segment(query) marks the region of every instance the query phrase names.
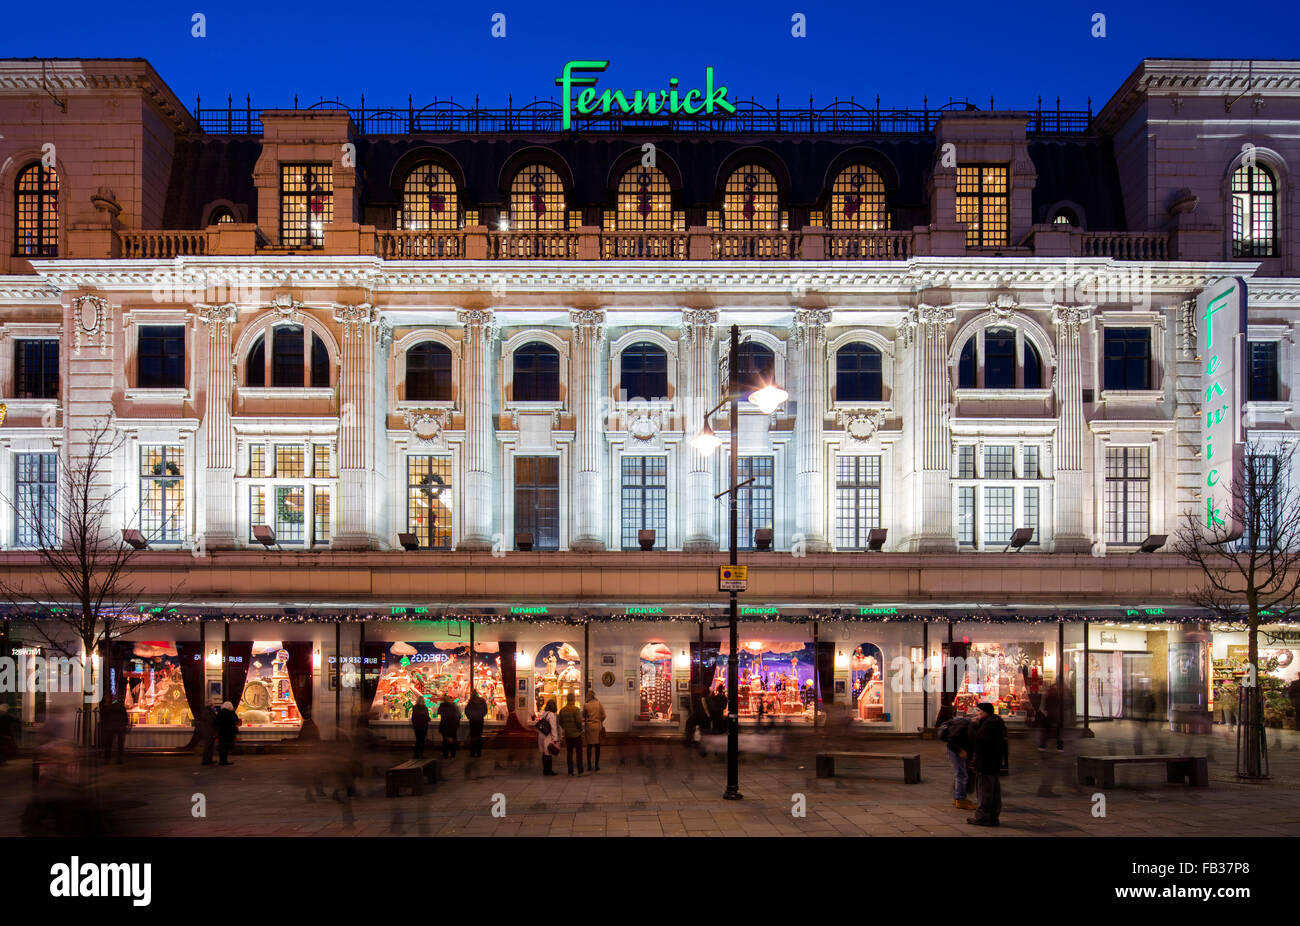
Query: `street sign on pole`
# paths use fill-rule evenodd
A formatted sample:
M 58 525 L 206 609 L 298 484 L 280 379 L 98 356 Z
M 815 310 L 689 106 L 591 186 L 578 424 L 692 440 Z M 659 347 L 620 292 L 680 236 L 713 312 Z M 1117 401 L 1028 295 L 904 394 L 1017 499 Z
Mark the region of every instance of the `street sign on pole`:
M 747 587 L 747 566 L 740 565 L 719 566 L 719 591 L 745 591 Z

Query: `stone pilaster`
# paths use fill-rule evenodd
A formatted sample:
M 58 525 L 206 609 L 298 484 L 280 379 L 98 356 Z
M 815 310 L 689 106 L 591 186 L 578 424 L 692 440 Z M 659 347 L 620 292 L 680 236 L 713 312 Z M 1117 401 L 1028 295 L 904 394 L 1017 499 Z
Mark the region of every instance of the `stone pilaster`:
M 601 310 L 585 309 L 569 313 L 574 329 L 574 351 L 571 381 L 573 385 L 575 426 L 572 487 L 574 535 L 569 548 L 582 552 L 603 551 L 606 547 L 602 525 L 603 497 L 602 461 L 603 457 L 603 427 L 600 415 L 601 353 L 604 331 L 605 313 Z
M 462 536 L 457 546 L 459 550 L 478 551 L 491 550 L 493 546 L 492 450 L 493 446 L 491 345 L 493 337 L 493 315 L 491 310 L 460 310 L 456 317 L 464 325 L 461 388 L 465 420 L 465 439 L 462 457 L 463 505 Z
M 683 310 L 682 340 L 686 348 L 686 364 L 687 380 L 683 405 L 685 417 L 684 430 L 688 439 L 683 448 L 686 465 L 685 534 L 683 549 L 688 552 L 710 552 L 719 550 L 718 540 L 714 533 L 713 470 L 712 458 L 701 455 L 688 441 L 704 423 L 704 415 L 717 401 L 717 388 L 713 378 L 712 354 L 714 339 L 714 327 L 718 320 L 718 311 L 706 309 Z
M 1054 552 L 1087 552 L 1091 549 L 1090 527 L 1086 520 L 1085 491 L 1087 486 L 1084 450 L 1085 424 L 1082 398 L 1083 380 L 1080 331 L 1091 310 L 1090 306 L 1054 305 L 1052 311 L 1052 320 L 1056 330 L 1057 367 L 1055 385 L 1058 421 L 1053 449 L 1055 512 L 1054 526 L 1055 530 Z
M 951 453 L 950 418 L 952 414 L 951 383 L 948 366 L 948 326 L 956 319 L 952 307 L 921 304 L 910 314 L 908 339 L 915 351 L 914 373 L 918 399 L 914 404 L 914 472 L 912 491 L 909 496 L 916 515 L 910 546 L 918 552 L 944 552 L 956 549 L 952 526 Z
M 825 481 L 825 454 L 821 438 L 826 410 L 826 350 L 825 327 L 830 320 L 830 312 L 823 310 L 800 310 L 795 311 L 794 342 L 796 348 L 795 381 L 796 415 L 796 532 L 802 535 L 806 552 L 828 552 L 831 546 L 826 539 Z
M 207 360 L 202 438 L 206 463 L 201 481 L 193 483 L 204 486 L 201 502 L 203 506 L 202 548 L 233 548 L 235 544 L 235 435 L 231 420 L 231 401 L 234 389 L 234 362 L 231 339 L 238 312 L 233 304 L 215 305 L 196 305 L 197 315 L 207 333 Z
M 368 303 L 336 307 L 333 319 L 342 325 L 341 362 L 338 380 L 340 419 L 336 459 L 338 467 L 338 507 L 337 530 L 330 545 L 337 550 L 368 549 L 372 544 L 370 519 L 375 472 L 373 429 L 373 392 L 377 315 Z

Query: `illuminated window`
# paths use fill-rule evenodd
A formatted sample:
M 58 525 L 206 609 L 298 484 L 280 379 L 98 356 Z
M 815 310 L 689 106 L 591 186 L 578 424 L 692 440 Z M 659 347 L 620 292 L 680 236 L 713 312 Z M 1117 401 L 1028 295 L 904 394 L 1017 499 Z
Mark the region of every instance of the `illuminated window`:
M 1232 244 L 1234 257 L 1271 257 L 1277 255 L 1276 224 L 1276 184 L 1272 172 L 1265 166 L 1255 163 L 1251 165 L 1243 164 L 1234 171 L 1231 182 L 1232 212 Z
M 252 530 L 259 525 L 270 526 L 278 544 L 326 545 L 330 542 L 331 486 L 329 467 L 329 445 L 308 443 L 272 444 L 268 457 L 267 445 L 259 443 L 250 446 L 249 486 L 249 541 L 256 541 Z M 307 473 L 308 461 L 313 465 L 311 475 Z
M 639 342 L 624 349 L 620 356 L 620 377 L 619 392 L 625 400 L 650 400 L 667 398 L 667 353 L 660 347 L 650 342 Z
M 1040 353 L 1030 338 L 1025 337 L 1023 329 L 997 327 L 980 330 L 971 335 L 963 346 L 958 358 L 958 389 L 1041 389 L 1044 384 L 1043 364 Z
M 318 486 L 313 489 L 314 540 L 318 543 L 327 544 L 330 539 L 330 489 Z
M 232 212 L 227 207 L 218 207 L 212 211 L 209 217 L 208 225 L 230 224 L 235 222 L 235 218 Z
M 16 544 L 21 547 L 52 547 L 58 535 L 56 502 L 57 498 L 57 453 L 17 453 L 15 457 L 15 532 Z
M 15 183 L 15 255 L 23 257 L 55 257 L 58 251 L 59 224 L 58 203 L 59 181 L 56 171 L 38 162 L 30 165 L 18 173 Z
M 621 458 L 622 546 L 623 550 L 639 550 L 639 530 L 655 530 L 655 548 L 664 549 L 667 541 L 667 473 L 666 458 L 659 456 L 625 456 Z
M 863 550 L 867 548 L 870 530 L 881 526 L 881 459 L 879 455 L 868 456 L 841 454 L 836 458 L 836 548 L 842 550 Z
M 459 197 L 455 181 L 446 169 L 436 164 L 426 163 L 415 168 L 407 177 L 404 184 L 398 227 L 407 230 L 457 230 L 460 226 Z
M 512 182 L 510 193 L 510 229 L 516 231 L 566 230 L 567 224 L 565 189 L 557 173 L 549 167 L 538 164 L 526 167 L 516 174 Z
M 149 543 L 165 544 L 182 542 L 184 538 L 184 458 L 181 446 L 158 446 L 140 447 L 140 531 Z
M 406 362 L 405 400 L 436 401 L 452 401 L 452 355 L 449 347 L 433 341 L 426 341 L 411 347 L 405 354 Z
M 305 536 L 306 507 L 303 486 L 274 486 L 275 507 L 273 528 L 278 543 L 296 544 L 303 543 Z
M 970 247 L 1006 246 L 1009 242 L 1009 190 L 1008 167 L 1004 165 L 959 165 L 956 192 L 956 221 L 967 223 L 966 244 Z
M 1039 545 L 1042 489 L 1046 482 L 1040 466 L 1042 445 L 1025 446 L 1020 450 L 1009 444 L 959 444 L 956 448 L 955 532 L 959 546 L 983 550 L 1002 551 L 1016 528 L 1028 528 L 1034 531 L 1028 544 Z
M 331 475 L 330 464 L 330 446 L 323 444 L 315 444 L 313 447 L 313 475 L 317 477 L 328 477 Z
M 1057 211 L 1052 219 L 1052 224 L 1056 225 L 1077 226 L 1079 223 L 1076 215 L 1073 210 L 1066 208 L 1062 208 Z
M 250 447 L 250 462 L 249 475 L 253 477 L 258 477 L 267 475 L 265 467 L 266 461 L 266 449 L 264 444 L 255 444 Z
M 303 445 L 276 445 L 275 450 L 275 467 L 273 475 L 282 478 L 302 478 L 305 474 L 305 454 Z
M 333 221 L 333 194 L 332 167 L 328 164 L 282 164 L 280 194 L 281 216 L 281 244 L 286 247 L 323 247 L 325 226 Z
M 739 550 L 755 550 L 755 532 L 760 529 L 772 529 L 774 525 L 774 458 L 770 456 L 743 456 L 738 459 L 738 478 L 741 483 L 752 478 L 754 481 L 737 492 Z
M 1149 447 L 1107 447 L 1106 451 L 1105 504 L 1106 543 L 1135 545 L 1142 543 L 1149 534 L 1150 471 Z
M 730 175 L 725 186 L 722 212 L 720 217 L 723 229 L 743 231 L 773 231 L 781 229 L 780 196 L 776 181 L 770 171 L 758 165 L 742 166 Z
M 842 346 L 836 353 L 836 389 L 835 398 L 837 402 L 881 402 L 883 397 L 882 356 L 879 350 L 866 343 L 856 342 Z
M 621 179 L 617 191 L 616 230 L 669 231 L 674 229 L 670 186 L 667 177 L 657 167 L 637 166 L 626 172 Z
M 407 458 L 408 490 L 407 531 L 415 535 L 421 549 L 451 549 L 452 538 L 453 500 L 449 457 L 411 456 Z
M 858 165 L 843 170 L 836 178 L 832 186 L 830 207 L 828 213 L 830 228 L 836 230 L 875 231 L 888 229 L 888 219 L 884 184 L 879 174 L 871 168 Z

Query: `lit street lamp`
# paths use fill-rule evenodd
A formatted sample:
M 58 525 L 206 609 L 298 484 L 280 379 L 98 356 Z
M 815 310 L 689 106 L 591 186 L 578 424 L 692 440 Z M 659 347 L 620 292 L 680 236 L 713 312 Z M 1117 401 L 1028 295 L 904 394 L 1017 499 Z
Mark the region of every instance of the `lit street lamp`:
M 723 405 L 730 403 L 730 467 L 729 488 L 716 496 L 728 495 L 730 529 L 729 564 L 737 565 L 738 530 L 737 493 L 740 488 L 753 482 L 753 478 L 738 483 L 738 403 L 740 396 L 739 373 L 739 328 L 733 324 L 730 329 L 730 339 L 727 388 L 723 400 L 705 415 L 703 426 L 690 443 L 703 456 L 711 456 L 722 443 L 710 427 L 709 420 Z M 727 784 L 723 799 L 734 800 L 742 799 L 738 784 L 738 619 L 737 592 L 729 591 L 729 646 L 727 668 L 728 721 L 727 726 Z M 788 399 L 788 392 L 768 381 L 746 398 L 765 414 L 771 414 Z

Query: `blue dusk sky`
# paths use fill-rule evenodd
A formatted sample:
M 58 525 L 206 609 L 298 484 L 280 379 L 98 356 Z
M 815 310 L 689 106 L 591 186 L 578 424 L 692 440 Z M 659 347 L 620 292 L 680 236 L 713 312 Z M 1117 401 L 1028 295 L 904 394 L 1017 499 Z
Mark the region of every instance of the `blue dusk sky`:
M 1264 2 L 1245 6 L 1198 0 L 1140 3 L 1097 0 L 902 3 L 751 0 L 743 3 L 676 2 L 522 3 L 515 0 L 400 5 L 331 0 L 302 4 L 205 0 L 103 4 L 75 0 L 57 5 L 8 4 L 0 37 L 0 57 L 139 57 L 148 59 L 189 108 L 200 93 L 205 106 L 224 106 L 227 93 L 267 109 L 337 97 L 355 107 L 364 93 L 367 107 L 406 105 L 408 93 L 418 107 L 438 98 L 495 106 L 555 95 L 554 79 L 567 59 L 609 59 L 601 87 L 659 89 L 674 75 L 684 88 L 704 85 L 703 67 L 711 64 L 732 98 L 805 107 L 810 93 L 821 106 L 838 96 L 890 108 L 920 108 L 924 96 L 932 107 L 963 97 L 986 109 L 992 94 L 999 108 L 1033 108 L 1041 94 L 1044 105 L 1083 110 L 1090 95 L 1097 110 L 1143 57 L 1300 58 L 1300 3 Z M 797 12 L 806 18 L 806 38 L 792 37 L 792 18 Z M 206 37 L 192 37 L 192 15 L 205 15 Z M 492 38 L 492 17 L 504 13 L 506 37 Z M 1094 13 L 1105 14 L 1105 38 L 1092 37 Z

